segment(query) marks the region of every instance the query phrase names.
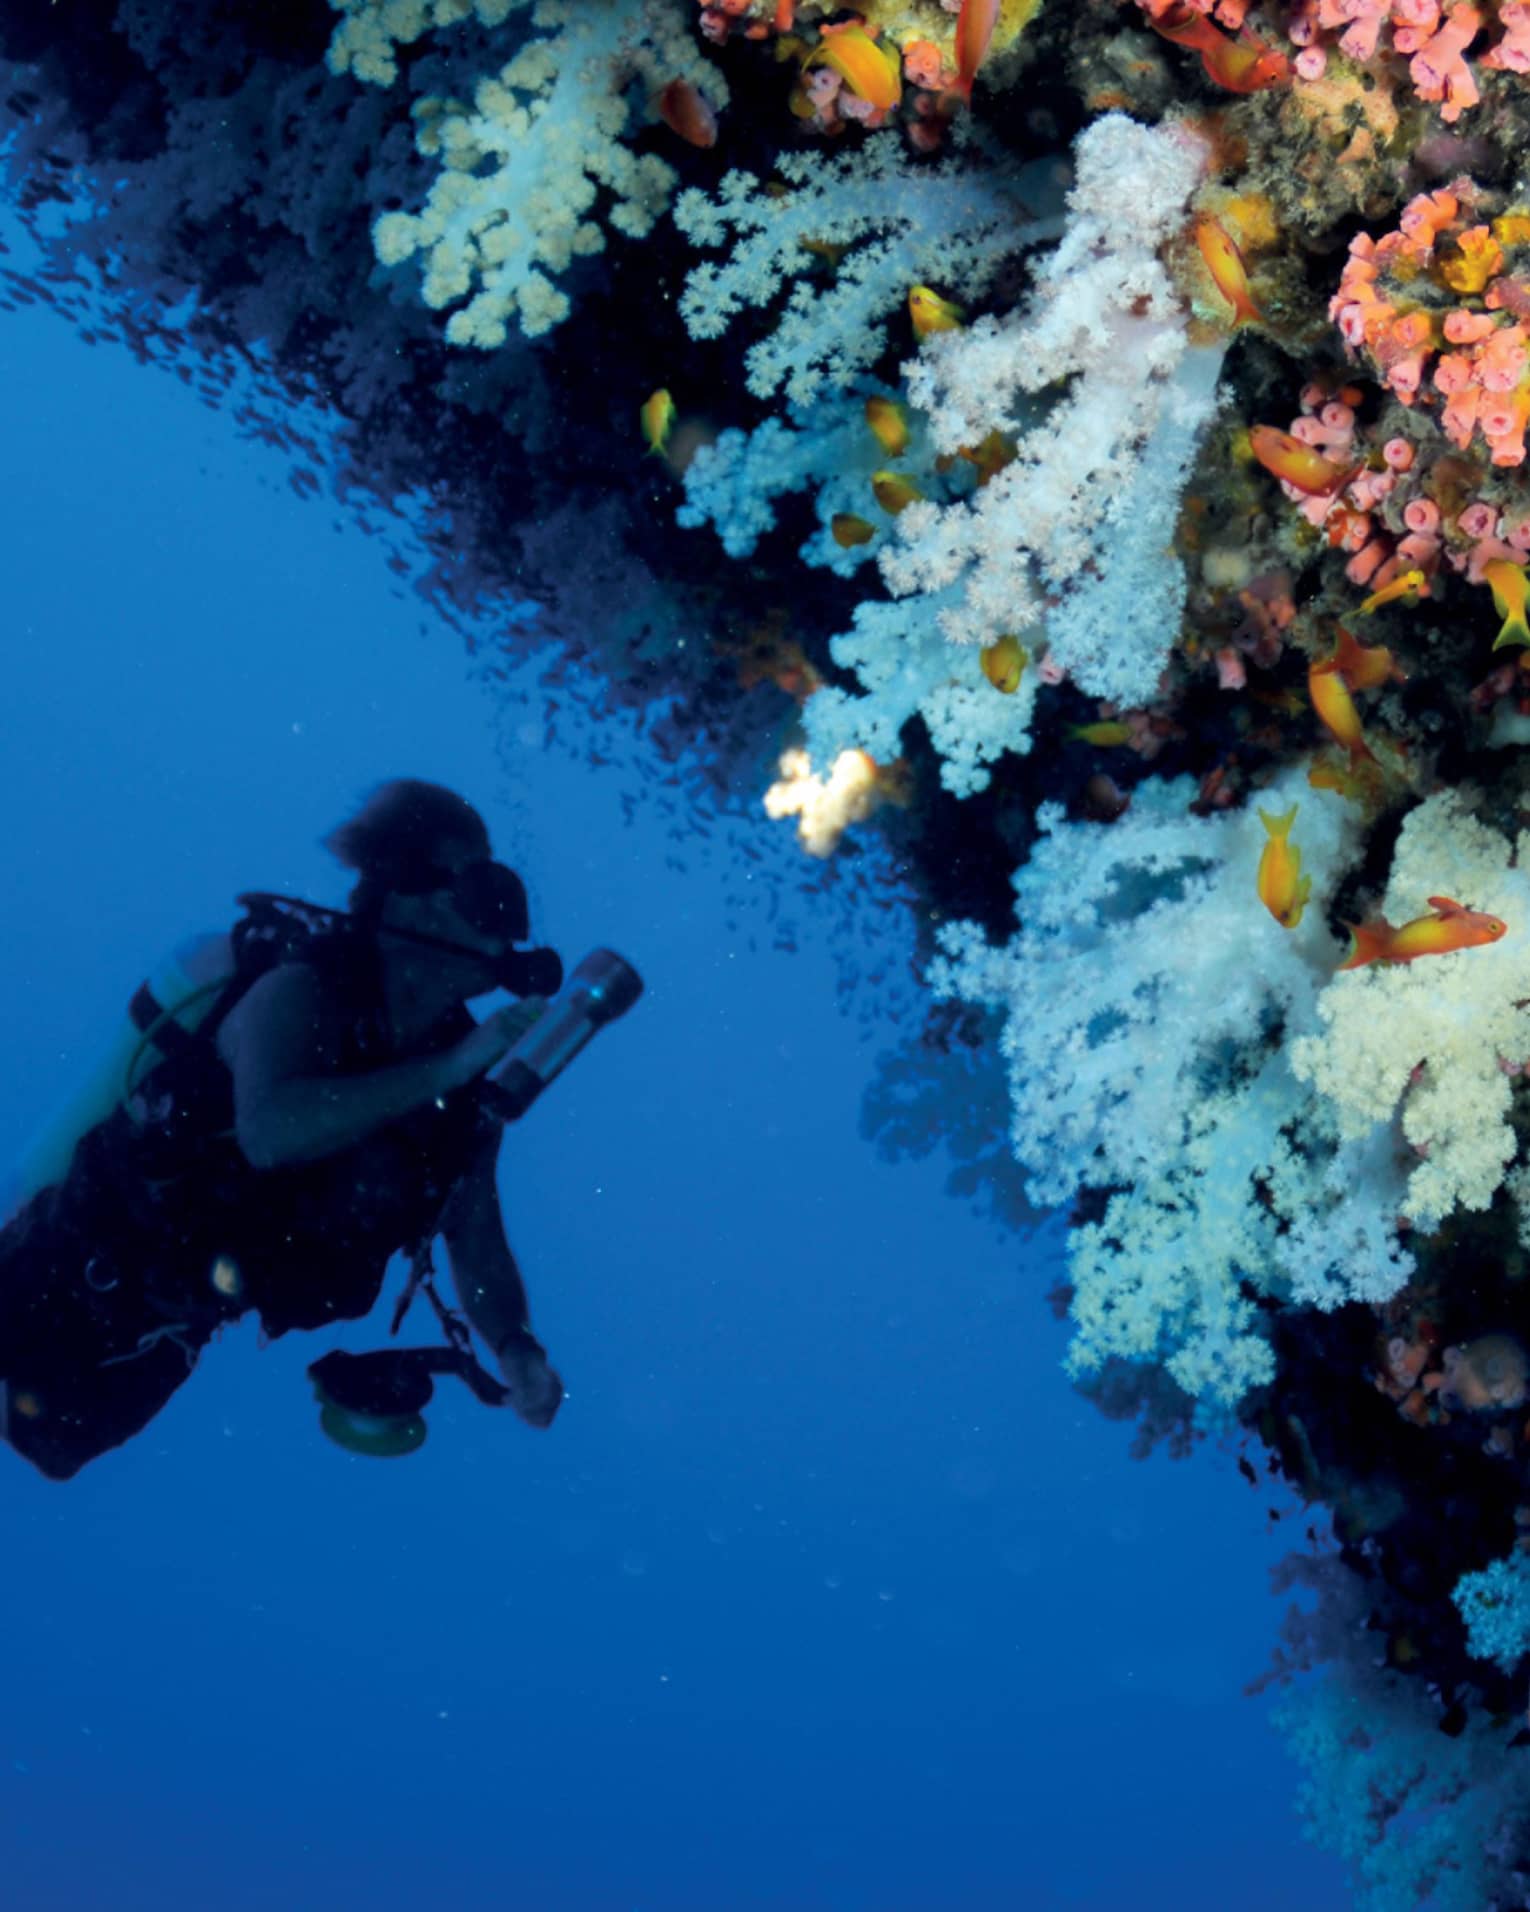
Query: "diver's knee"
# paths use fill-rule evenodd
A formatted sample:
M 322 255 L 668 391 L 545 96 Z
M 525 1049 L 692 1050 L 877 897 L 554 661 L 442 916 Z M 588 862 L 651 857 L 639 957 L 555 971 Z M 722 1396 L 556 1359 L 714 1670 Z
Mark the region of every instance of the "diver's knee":
M 23 1391 L 20 1408 L 15 1404 L 11 1382 L 0 1376 L 0 1440 L 46 1479 L 61 1482 L 73 1478 L 90 1456 L 37 1444 L 29 1435 L 32 1416 L 27 1410 L 28 1395 Z

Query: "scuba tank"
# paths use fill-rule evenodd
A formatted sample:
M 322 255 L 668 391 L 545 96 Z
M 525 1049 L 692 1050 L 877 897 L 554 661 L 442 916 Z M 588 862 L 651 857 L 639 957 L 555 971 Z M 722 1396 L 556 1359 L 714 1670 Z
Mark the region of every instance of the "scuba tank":
M 191 1052 L 190 1040 L 218 1011 L 218 1020 L 261 973 L 296 955 L 306 944 L 347 922 L 343 912 L 267 892 L 242 892 L 236 899 L 243 913 L 228 932 L 204 932 L 180 941 L 133 994 L 124 1017 L 88 1079 L 81 1083 L 42 1128 L 0 1189 L 0 1224 L 7 1220 L 41 1190 L 66 1181 L 80 1139 L 123 1108 L 139 1123 L 153 1118 L 134 1095 L 162 1065 Z M 182 1115 L 194 1124 L 200 1112 Z
M 185 939 L 166 955 L 132 997 L 124 1015 L 88 1077 L 79 1083 L 39 1130 L 0 1191 L 0 1219 L 8 1218 L 41 1190 L 66 1180 L 77 1143 L 129 1098 L 134 1084 L 202 1023 L 236 970 L 229 935 L 209 932 Z

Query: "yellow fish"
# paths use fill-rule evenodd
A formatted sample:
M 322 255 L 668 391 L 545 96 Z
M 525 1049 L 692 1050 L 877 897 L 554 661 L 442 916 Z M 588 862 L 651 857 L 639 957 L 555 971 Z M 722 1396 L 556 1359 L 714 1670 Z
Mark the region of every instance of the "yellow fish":
M 1195 222 L 1194 234 L 1199 251 L 1217 290 L 1234 310 L 1233 327 L 1246 322 L 1262 322 L 1263 315 L 1253 301 L 1245 262 L 1238 247 L 1221 222 L 1208 214 L 1202 214 Z
M 665 451 L 676 414 L 676 409 L 668 389 L 660 388 L 652 393 L 642 406 L 640 412 L 641 428 L 650 453 L 660 455 Z
M 857 514 L 837 513 L 831 517 L 830 524 L 831 537 L 843 548 L 850 548 L 866 544 L 875 536 L 875 527 Z
M 1013 634 L 1006 634 L 981 650 L 980 657 L 981 666 L 987 680 L 1002 694 L 1011 695 L 1018 690 L 1028 658 L 1027 653 Z
M 1484 566 L 1483 575 L 1491 590 L 1495 607 L 1504 621 L 1493 646 L 1494 650 L 1507 645 L 1530 645 L 1530 627 L 1526 620 L 1526 573 L 1523 566 L 1507 560 L 1494 560 Z
M 964 311 L 961 307 L 945 299 L 927 286 L 917 284 L 908 293 L 908 307 L 915 335 L 922 340 L 933 333 L 959 329 Z
M 1426 588 L 1426 574 L 1419 568 L 1410 568 L 1399 573 L 1380 589 L 1368 596 L 1359 607 L 1360 614 L 1370 614 L 1387 604 L 1401 602 L 1409 604 L 1416 604 Z
M 1129 742 L 1132 734 L 1128 725 L 1117 720 L 1104 720 L 1093 723 L 1070 727 L 1067 732 L 1068 740 L 1086 743 L 1092 746 L 1102 748 L 1122 747 Z
M 1273 816 L 1261 808 L 1258 814 L 1269 836 L 1260 858 L 1257 876 L 1257 892 L 1260 900 L 1283 928 L 1293 929 L 1299 924 L 1311 891 L 1311 878 L 1301 874 L 1301 852 L 1290 840 L 1290 831 L 1299 807 L 1295 803 L 1281 816 Z
M 1359 760 L 1373 755 L 1364 737 L 1360 716 L 1351 694 L 1356 690 L 1377 688 L 1394 673 L 1390 650 L 1383 646 L 1362 647 L 1347 630 L 1339 626 L 1334 656 L 1310 665 L 1308 677 L 1309 693 L 1316 714 L 1335 740 L 1350 752 L 1352 769 Z
M 1015 460 L 1018 454 L 1017 440 L 995 427 L 977 445 L 960 448 L 958 455 L 976 468 L 978 487 L 983 486 Z
M 905 452 L 910 441 L 910 432 L 907 409 L 899 402 L 883 397 L 871 397 L 865 401 L 865 415 L 868 426 L 887 456 L 898 458 Z
M 896 107 L 901 99 L 901 65 L 897 55 L 886 50 L 863 28 L 847 26 L 827 31 L 806 65 L 825 64 L 838 74 L 847 87 L 874 108 L 889 109 Z
M 878 503 L 891 515 L 896 516 L 913 503 L 923 498 L 924 494 L 914 481 L 902 474 L 888 470 L 880 470 L 872 475 L 870 482 Z

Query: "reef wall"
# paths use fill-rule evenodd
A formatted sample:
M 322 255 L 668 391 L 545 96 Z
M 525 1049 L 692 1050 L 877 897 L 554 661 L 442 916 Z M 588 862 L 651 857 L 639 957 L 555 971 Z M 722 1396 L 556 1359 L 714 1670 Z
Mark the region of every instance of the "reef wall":
M 917 926 L 920 1024 L 895 1036 L 868 1119 L 889 1150 L 950 1147 L 960 1184 L 1006 1214 L 1067 1207 L 1072 1370 L 1101 1406 L 1178 1450 L 1211 1433 L 1330 1513 L 1333 1538 L 1291 1571 L 1309 1591 L 1275 1664 L 1317 1834 L 1347 1857 L 1366 1904 L 1482 1908 L 1530 1904 L 1530 1783 L 1521 1775 L 1530 1630 L 1530 1160 L 1525 1153 L 1530 1032 L 1530 621 L 1530 179 L 1530 6 L 1501 0 L 949 0 L 356 0 L 288 6 L 86 0 L 1 19 L 7 177 L 45 264 L 2 276 L 0 303 L 45 300 L 223 400 L 240 369 L 241 425 L 286 447 L 299 489 L 328 492 L 425 554 L 412 576 L 431 606 L 507 668 L 534 654 L 560 693 L 639 714 L 654 752 L 700 805 L 763 805 L 822 867 L 821 894 L 852 881 Z

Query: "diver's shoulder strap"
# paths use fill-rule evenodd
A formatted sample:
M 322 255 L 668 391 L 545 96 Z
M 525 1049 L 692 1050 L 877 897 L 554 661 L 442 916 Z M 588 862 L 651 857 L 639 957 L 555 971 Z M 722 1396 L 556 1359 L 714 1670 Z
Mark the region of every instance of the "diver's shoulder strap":
M 235 900 L 245 912 L 230 932 L 236 975 L 248 981 L 296 957 L 316 940 L 357 933 L 356 920 L 345 912 L 271 892 L 255 891 L 241 893 Z
M 173 1002 L 164 1002 L 151 979 L 141 984 L 129 1002 L 129 1018 L 141 1037 L 124 1081 L 121 1105 L 131 1113 L 134 1096 L 153 1077 L 158 1088 L 211 1067 L 220 1028 L 254 983 L 270 970 L 313 951 L 320 942 L 334 943 L 354 922 L 345 913 L 273 893 L 245 891 L 235 899 L 244 912 L 227 933 L 227 957 L 220 974 Z M 206 1004 L 189 1023 L 181 1019 L 183 1012 L 198 1002 Z

